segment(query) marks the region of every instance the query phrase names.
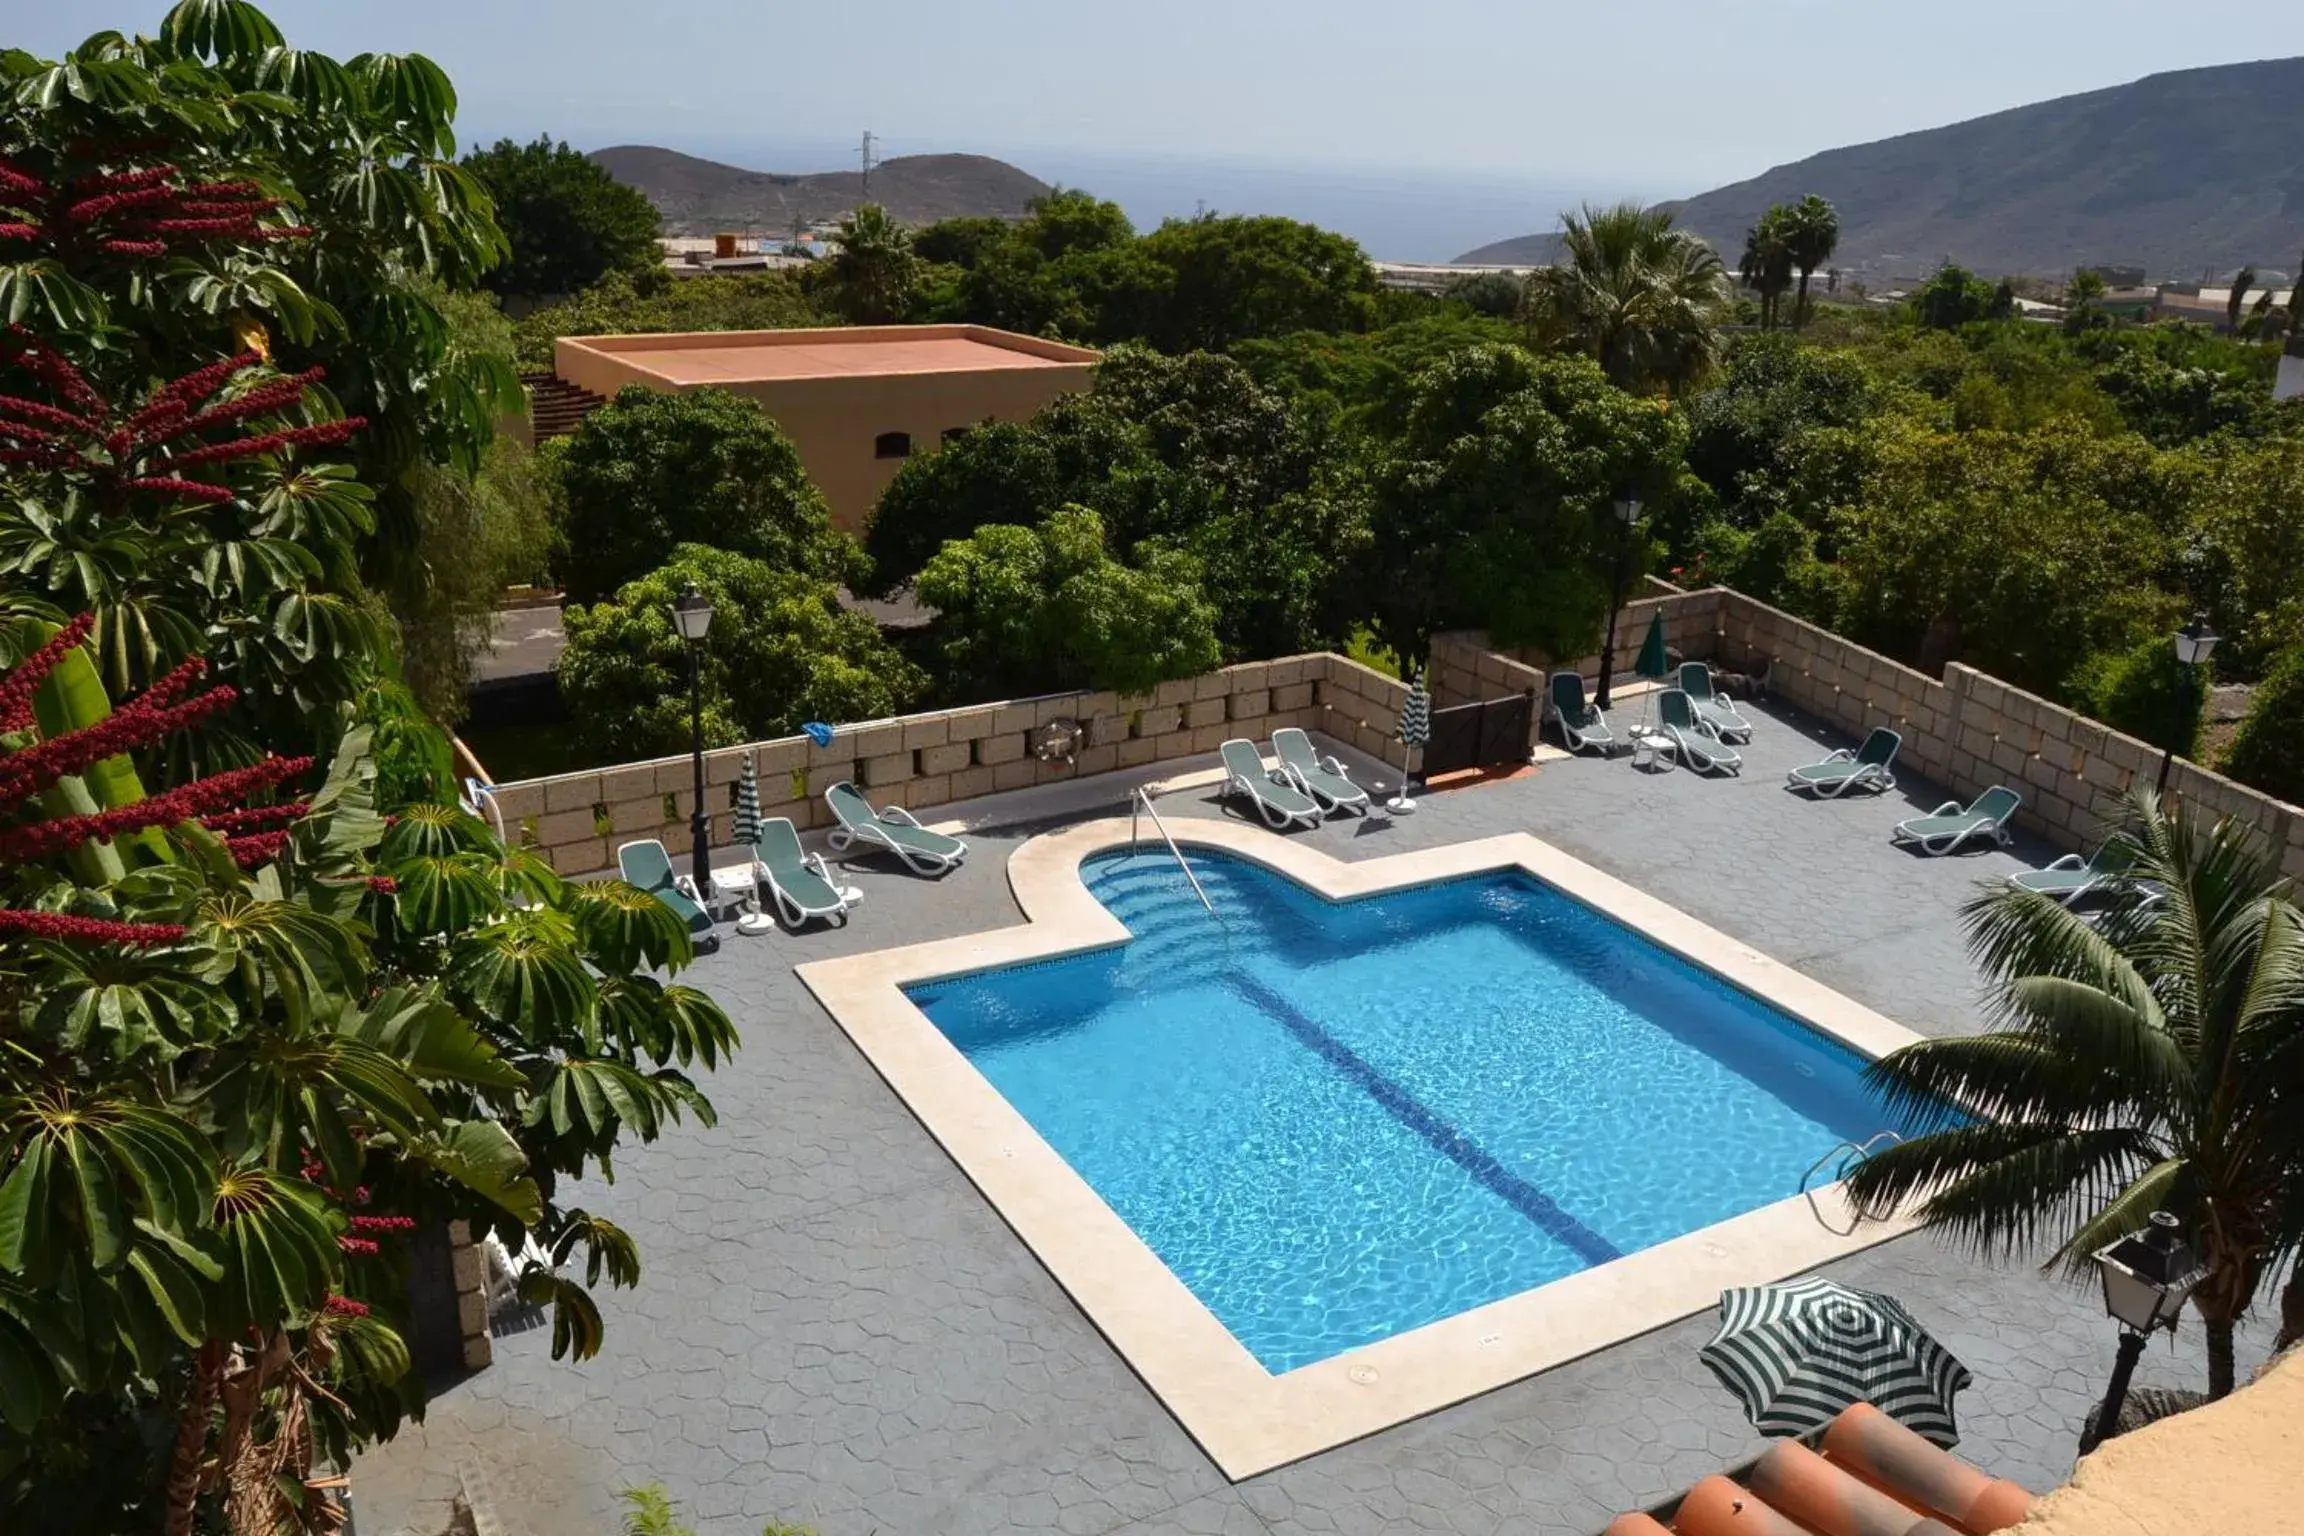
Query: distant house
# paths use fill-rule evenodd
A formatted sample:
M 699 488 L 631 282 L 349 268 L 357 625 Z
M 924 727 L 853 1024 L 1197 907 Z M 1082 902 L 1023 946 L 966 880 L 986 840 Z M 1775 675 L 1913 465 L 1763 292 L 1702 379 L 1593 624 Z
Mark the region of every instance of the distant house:
M 2152 320 L 2183 319 L 2220 329 L 2226 325 L 2231 295 L 2231 286 L 2212 287 L 2195 284 L 2162 284 L 2157 290 L 2149 315 Z M 2266 289 L 2252 286 L 2246 293 L 2243 304 L 2243 316 L 2255 305 L 2263 293 L 2270 290 L 2274 307 L 2285 307 L 2290 301 L 2292 289 Z
M 792 440 L 812 481 L 823 493 L 839 527 L 859 532 L 878 497 L 908 456 L 931 451 L 986 420 L 1023 421 L 1064 394 L 1088 388 L 1099 353 L 978 325 L 929 325 L 572 337 L 556 341 L 553 373 L 529 378 L 531 430 L 539 437 L 572 430 L 588 412 L 630 384 L 667 393 L 714 385 L 755 400 Z

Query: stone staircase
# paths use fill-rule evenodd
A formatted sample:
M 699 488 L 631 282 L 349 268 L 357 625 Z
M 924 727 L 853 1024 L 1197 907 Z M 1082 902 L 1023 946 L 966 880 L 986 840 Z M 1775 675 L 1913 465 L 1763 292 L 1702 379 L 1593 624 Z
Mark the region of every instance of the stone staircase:
M 569 383 L 550 371 L 533 371 L 520 375 L 529 395 L 529 414 L 533 438 L 537 442 L 572 433 L 585 417 L 607 402 L 603 397 Z

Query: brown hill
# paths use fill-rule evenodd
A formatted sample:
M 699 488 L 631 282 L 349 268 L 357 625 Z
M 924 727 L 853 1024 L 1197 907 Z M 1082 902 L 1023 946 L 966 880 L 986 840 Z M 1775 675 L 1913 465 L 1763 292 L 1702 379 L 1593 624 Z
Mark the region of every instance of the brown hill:
M 838 217 L 859 203 L 860 179 L 857 171 L 789 174 L 752 171 L 652 146 L 618 146 L 594 151 L 590 156 L 619 180 L 648 196 L 662 215 L 667 235 L 702 235 L 728 231 L 788 232 L 796 223 Z M 1050 190 L 1048 185 L 1004 161 L 973 154 L 901 156 L 876 165 L 871 175 L 870 195 L 901 222 L 918 225 L 953 216 L 976 214 L 1020 216 L 1031 198 Z
M 2248 264 L 2289 272 L 2304 241 L 2304 164 L 2294 152 L 2304 128 L 2304 57 L 2177 71 L 1868 144 L 1825 152 L 1679 203 L 1680 219 L 1732 258 L 1741 251 L 1745 232 L 1770 204 L 1816 192 L 1835 202 L 1844 226 L 1837 264 L 1899 276 L 1929 271 L 1948 257 L 1981 272 L 2053 274 L 2089 264 L 2142 265 L 2156 277 L 2187 279 Z M 1464 262 L 1531 262 L 1550 258 L 1553 236 L 1543 233 L 1491 244 L 1457 258 Z

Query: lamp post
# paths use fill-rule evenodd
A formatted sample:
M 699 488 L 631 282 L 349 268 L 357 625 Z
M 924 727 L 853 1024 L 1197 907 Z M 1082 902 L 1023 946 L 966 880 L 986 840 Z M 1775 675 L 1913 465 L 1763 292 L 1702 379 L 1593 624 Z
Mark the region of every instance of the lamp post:
M 712 606 L 693 582 L 687 584 L 672 604 L 671 615 L 675 629 L 688 646 L 694 798 L 691 826 L 693 873 L 698 902 L 709 908 L 712 892 L 708 850 L 710 821 L 705 807 L 706 794 L 704 748 L 701 709 L 701 649 L 713 616 Z
M 2164 1327 L 2172 1332 L 2187 1299 L 2206 1273 L 2181 1235 L 2179 1220 L 2165 1212 L 2154 1212 L 2146 1229 L 2118 1240 L 2093 1255 L 2102 1278 L 2107 1311 L 2122 1327 L 2115 1364 L 2103 1401 L 2084 1430 L 2078 1450 L 2084 1456 L 2113 1433 L 2135 1367 L 2152 1332 Z
M 1609 708 L 1614 654 L 1616 646 L 1618 614 L 1625 601 L 1625 587 L 1628 582 L 1633 528 L 1641 514 L 1641 503 L 1633 491 L 1627 489 L 1620 492 L 1612 503 L 1612 510 L 1621 528 L 1611 590 L 1611 601 L 1594 703 L 1601 710 Z
M 2220 639 L 2210 626 L 2204 614 L 2196 614 L 2190 622 L 2173 636 L 2178 659 L 2182 667 L 2184 718 L 2188 722 L 2195 718 L 2199 705 L 2196 689 L 2197 668 L 2210 658 Z M 2173 757 L 2173 744 L 2165 748 L 2157 782 L 2157 794 L 2164 797 Z

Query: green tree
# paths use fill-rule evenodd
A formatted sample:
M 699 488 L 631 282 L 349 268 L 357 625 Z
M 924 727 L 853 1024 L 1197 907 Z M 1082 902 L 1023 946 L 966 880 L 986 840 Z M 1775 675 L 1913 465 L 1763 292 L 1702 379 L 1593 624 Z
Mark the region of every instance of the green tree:
M 1134 347 L 1107 353 L 1090 394 L 1062 399 L 1022 426 L 987 425 L 937 453 L 908 461 L 882 496 L 867 531 L 866 546 L 883 589 L 909 581 L 948 540 L 966 538 L 984 523 L 1040 520 L 1074 503 L 1101 515 L 1115 548 L 1133 550 L 1149 539 L 1198 559 L 1228 657 L 1287 655 L 1339 641 L 1353 616 L 1341 573 L 1364 538 L 1364 515 L 1350 467 L 1324 458 L 1306 424 L 1281 396 L 1260 387 L 1238 362 L 1205 353 L 1171 358 Z
M 908 316 L 921 276 L 920 261 L 913 247 L 911 233 L 878 204 L 862 204 L 840 222 L 832 238 L 835 254 L 812 273 L 831 308 L 853 325 L 891 324 Z
M 2166 635 L 2147 636 L 2126 650 L 2089 658 L 2061 691 L 2076 706 L 2089 715 L 2150 744 L 2198 761 L 2212 675 L 2204 669 L 2198 678 L 2189 678 Z
M 1448 357 L 1417 380 L 1403 439 L 1375 474 L 1375 504 L 1362 584 L 1379 638 L 1400 657 L 1422 656 L 1434 631 L 1465 625 L 1485 627 L 1501 645 L 1535 645 L 1557 655 L 1583 654 L 1604 620 L 1620 531 L 1609 505 L 1628 486 L 1661 511 L 1678 486 L 1685 439 L 1679 418 L 1613 387 L 1588 358 L 1538 359 L 1517 348 L 1478 347 Z
M 1821 525 L 1821 509 L 1808 506 L 1825 462 L 1843 446 L 1832 431 L 1859 428 L 1886 407 L 1893 391 L 1859 356 L 1803 345 L 1783 336 L 1742 338 L 1713 386 L 1687 398 L 1688 467 L 1708 485 L 1732 521 L 1749 528 L 1779 510 L 1806 512 Z
M 970 215 L 948 218 L 923 227 L 914 236 L 914 253 L 924 262 L 970 270 L 977 268 L 990 253 L 1010 242 L 1015 232 L 1014 221 L 991 215 Z
M 2242 315 L 2248 289 L 2256 280 L 2256 270 L 2251 266 L 2243 266 L 2234 277 L 2229 291 L 2226 309 L 2226 333 L 2236 335 L 2240 332 Z
M 1915 318 L 1922 326 L 1942 330 L 1950 330 L 1986 318 L 1995 299 L 1993 286 L 1960 267 L 1947 262 L 1907 301 Z
M 945 688 L 964 698 L 1001 697 L 1079 687 L 1146 693 L 1160 682 L 1208 672 L 1221 662 L 1215 609 L 1201 589 L 1198 561 L 1155 544 L 1141 549 L 1133 567 L 1109 556 L 1103 521 L 1090 509 L 1064 506 L 1035 528 L 992 523 L 946 545 L 918 576 L 919 598 L 939 612 L 931 631 Z
M 1778 309 L 1782 296 L 1792 286 L 1794 265 L 1787 212 L 1783 204 L 1770 207 L 1748 232 L 1737 279 L 1759 295 L 1761 328 L 1768 331 L 1779 323 Z
M 867 567 L 854 541 L 833 528 L 823 498 L 808 479 L 790 439 L 750 400 L 714 387 L 668 395 L 629 385 L 554 448 L 554 468 L 564 498 L 565 590 L 571 603 L 596 603 L 660 564 L 672 546 L 691 542 L 725 549 L 820 582 L 854 583 Z
M 1119 205 L 1079 189 L 1056 188 L 1029 201 L 1026 217 L 1011 227 L 1017 244 L 1052 262 L 1073 255 L 1124 247 L 1136 238 L 1134 227 Z
M 1445 298 L 1452 302 L 1462 304 L 1474 314 L 1500 320 L 1511 320 L 1518 316 L 1525 294 L 1525 280 L 1509 272 L 1480 272 L 1455 279 L 1446 287 Z
M 2251 697 L 2249 712 L 2221 765 L 2223 772 L 2273 797 L 2292 803 L 2304 803 L 2304 643 L 2294 643 L 2277 659 Z
M 1717 254 L 1695 234 L 1674 227 L 1672 212 L 1626 203 L 1609 208 L 1589 207 L 1562 216 L 1563 261 L 1530 275 L 1527 315 L 1531 339 L 1540 350 L 1578 352 L 1597 361 L 1611 382 L 1628 391 L 1683 391 L 1709 368 L 1719 348 L 1718 323 L 1730 296 L 1725 270 Z
M 1428 313 L 1365 333 L 1299 332 L 1284 337 L 1251 339 L 1229 350 L 1259 383 L 1291 403 L 1301 417 L 1345 435 L 1395 436 L 1403 422 L 1411 380 L 1432 363 L 1467 346 L 1515 344 L 1522 335 L 1515 312 L 1510 320 L 1477 314 Z
M 1374 323 L 1376 280 L 1367 256 L 1355 242 L 1311 225 L 1280 217 L 1230 217 L 1211 214 L 1167 222 L 1126 249 L 1140 268 L 1122 271 L 1129 281 L 1109 285 L 1099 306 L 1099 338 L 1108 342 L 1141 339 L 1164 351 L 1221 350 L 1247 338 L 1283 335 L 1300 330 L 1359 331 Z M 1164 282 L 1139 269 L 1146 263 L 1165 274 Z
M 2101 273 L 2084 268 L 2075 274 L 2066 291 L 2066 312 L 2063 327 L 2067 334 L 2079 334 L 2103 327 L 2108 321 L 2101 308 L 2108 287 Z
M 1810 193 L 1799 202 L 1785 207 L 1783 229 L 1786 256 L 1799 271 L 1796 316 L 1803 326 L 1810 317 L 1809 283 L 1814 272 L 1828 263 L 1838 247 L 1841 231 L 1839 216 L 1831 203 L 1818 195 Z
M 1839 626 L 1859 642 L 1930 668 L 1958 658 L 2041 694 L 2056 695 L 2084 658 L 2122 649 L 2170 626 L 2180 604 L 2152 582 L 2172 564 L 2173 548 L 2154 517 L 2156 456 L 2137 440 L 2102 440 L 2072 422 L 2029 433 L 1937 431 L 1896 415 L 1873 424 L 1861 500 L 1835 510 L 1831 520 L 1847 598 Z
M 661 276 L 662 256 L 657 240 L 661 220 L 646 195 L 622 183 L 590 157 L 546 135 L 524 146 L 508 138 L 464 156 L 461 166 L 488 190 L 510 249 L 508 258 L 485 274 L 484 284 L 498 295 L 526 297 L 575 294 L 614 271 L 652 277 Z
M 690 738 L 687 646 L 671 625 L 671 603 L 691 581 L 714 606 L 714 621 L 701 654 L 705 732 L 710 745 L 729 745 L 793 734 L 807 720 L 850 721 L 899 714 L 923 692 L 921 673 L 885 643 L 870 618 L 842 608 L 836 588 L 820 576 L 718 548 L 682 543 L 660 567 L 623 585 L 610 600 L 564 609 L 567 643 L 556 669 L 559 690 L 588 761 L 614 763 L 686 751 Z
M 2255 835 L 2232 820 L 2205 831 L 2188 817 L 2171 821 L 2148 796 L 2138 796 L 2127 835 L 2139 855 L 2133 876 L 2168 893 L 2148 914 L 2121 907 L 2097 926 L 2048 897 L 2000 885 L 1968 906 L 1969 947 L 1989 980 L 2004 1029 L 1978 1037 L 1933 1039 L 1896 1050 L 1867 1073 L 1915 1135 L 1864 1160 L 1846 1185 L 1860 1207 L 1877 1216 L 1920 1196 L 1920 1220 L 1988 1252 L 2050 1251 L 2046 1263 L 2080 1284 L 2094 1284 L 2093 1253 L 2165 1209 L 2179 1218 L 2208 1271 L 2191 1298 L 2207 1330 L 2210 1396 L 2225 1396 L 2235 1385 L 2234 1328 L 2277 1265 L 2297 1168 L 2298 1029 L 2304 1021 L 2304 923 Z M 1981 1118 L 1953 1123 L 1945 1105 L 1969 1105 Z

